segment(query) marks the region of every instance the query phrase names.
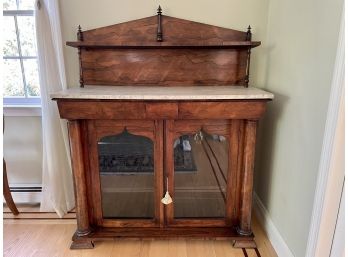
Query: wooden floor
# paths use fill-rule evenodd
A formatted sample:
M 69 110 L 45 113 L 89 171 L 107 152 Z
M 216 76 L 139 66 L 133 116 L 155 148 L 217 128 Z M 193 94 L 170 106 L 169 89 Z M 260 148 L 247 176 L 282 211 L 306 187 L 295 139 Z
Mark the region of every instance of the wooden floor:
M 269 241 L 256 220 L 253 220 L 253 229 L 258 249 L 237 249 L 233 248 L 230 241 L 198 240 L 118 240 L 103 242 L 97 242 L 94 249 L 86 250 L 70 250 L 71 237 L 76 228 L 75 213 L 70 213 L 63 218 L 65 219 L 60 219 L 53 213 L 38 213 L 38 206 L 19 206 L 20 215 L 15 217 L 9 212 L 8 208 L 4 208 L 4 252 L 3 256 L 8 257 L 59 257 L 63 256 L 72 257 L 85 257 L 89 256 L 98 257 L 260 257 L 275 257 L 277 256 Z

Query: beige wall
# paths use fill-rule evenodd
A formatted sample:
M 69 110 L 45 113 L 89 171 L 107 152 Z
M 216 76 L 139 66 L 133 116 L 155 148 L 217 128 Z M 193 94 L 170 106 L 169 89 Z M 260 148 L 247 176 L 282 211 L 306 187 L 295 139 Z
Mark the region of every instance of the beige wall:
M 251 84 L 267 89 L 275 94 L 275 101 L 269 105 L 269 109 L 260 127 L 257 156 L 255 187 L 257 193 L 270 213 L 271 218 L 295 256 L 304 256 L 310 220 L 324 128 L 334 60 L 336 49 L 342 0 L 289 0 L 285 1 L 273 0 L 221 0 L 217 1 L 205 0 L 186 1 L 180 0 L 172 1 L 165 0 L 160 1 L 164 14 L 177 17 L 235 29 L 244 30 L 250 23 L 254 33 L 254 40 L 262 40 L 262 46 L 254 49 L 252 55 Z M 84 30 L 154 15 L 159 1 L 146 1 L 142 0 L 128 1 L 102 0 L 97 1 L 75 0 L 60 0 L 63 41 L 76 40 L 76 28 L 80 24 Z M 5 156 L 15 163 L 17 152 L 31 157 L 32 174 L 28 176 L 28 163 L 12 164 L 15 171 L 10 180 L 16 183 L 20 181 L 36 181 L 39 176 L 35 171 L 41 163 L 39 152 L 40 140 L 38 136 L 40 131 L 40 119 L 31 117 L 9 117 L 8 121 L 10 133 L 4 139 Z M 72 87 L 78 85 L 78 66 L 76 50 L 65 46 L 64 51 L 68 85 Z M 25 144 L 27 152 L 20 150 Z
M 269 106 L 266 116 L 261 124 L 259 134 L 255 184 L 257 193 L 269 212 L 272 220 L 295 256 L 305 256 L 305 251 L 309 229 L 323 136 L 338 38 L 341 12 L 343 0 L 292 0 L 286 1 L 270 0 L 268 27 L 268 36 L 266 40 L 266 58 L 267 72 L 264 80 L 260 86 L 274 93 L 276 98 Z
M 33 184 L 41 184 L 42 170 L 42 152 L 41 129 L 41 117 L 5 117 L 5 129 L 3 146 L 5 159 L 7 164 L 8 179 L 10 184 L 24 184 L 28 185 Z

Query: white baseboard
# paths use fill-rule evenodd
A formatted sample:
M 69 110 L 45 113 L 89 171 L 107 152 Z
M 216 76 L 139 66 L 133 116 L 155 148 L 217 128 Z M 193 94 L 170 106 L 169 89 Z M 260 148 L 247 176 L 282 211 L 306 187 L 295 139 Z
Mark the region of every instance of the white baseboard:
M 41 184 L 15 184 L 11 183 L 10 185 L 11 193 L 13 199 L 15 203 L 40 203 L 42 194 L 41 189 Z M 3 202 L 5 203 L 5 201 L 3 198 Z
M 280 257 L 294 257 L 293 253 L 292 253 L 282 237 L 280 233 L 272 221 L 268 212 L 258 196 L 254 192 L 254 199 L 253 197 L 254 207 L 254 212 L 258 221 L 263 228 L 266 233 L 268 238 L 277 254 Z
M 11 192 L 12 196 L 15 203 L 40 203 L 41 201 L 41 196 L 42 192 Z

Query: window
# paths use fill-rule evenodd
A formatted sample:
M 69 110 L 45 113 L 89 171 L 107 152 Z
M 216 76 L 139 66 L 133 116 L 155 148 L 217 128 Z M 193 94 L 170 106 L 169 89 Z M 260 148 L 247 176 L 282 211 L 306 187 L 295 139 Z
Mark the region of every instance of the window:
M 4 71 L 3 88 L 4 106 L 18 105 L 22 106 L 31 105 L 40 105 L 40 92 L 38 72 L 37 53 L 35 29 L 35 25 L 34 8 L 35 0 L 3 0 L 3 19 L 4 23 L 3 30 L 4 39 L 3 52 L 3 65 Z

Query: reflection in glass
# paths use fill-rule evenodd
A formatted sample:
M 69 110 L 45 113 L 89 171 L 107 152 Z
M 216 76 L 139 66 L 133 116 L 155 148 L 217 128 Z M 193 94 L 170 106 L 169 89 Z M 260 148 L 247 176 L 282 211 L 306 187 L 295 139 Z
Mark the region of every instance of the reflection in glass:
M 210 135 L 204 132 L 200 132 L 194 135 L 183 135 L 174 142 L 174 218 L 217 218 L 225 216 L 226 188 L 228 164 L 228 143 L 225 137 L 216 135 Z
M 103 218 L 154 218 L 154 204 L 153 200 L 154 196 L 154 175 L 153 142 L 148 138 L 131 134 L 125 131 L 121 134 L 103 137 L 98 143 L 99 167 L 101 183 Z

